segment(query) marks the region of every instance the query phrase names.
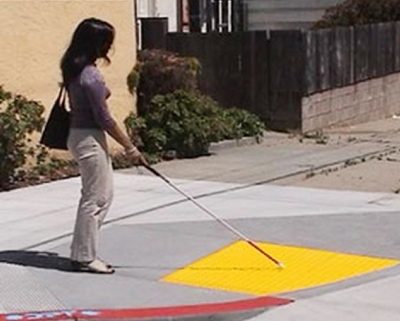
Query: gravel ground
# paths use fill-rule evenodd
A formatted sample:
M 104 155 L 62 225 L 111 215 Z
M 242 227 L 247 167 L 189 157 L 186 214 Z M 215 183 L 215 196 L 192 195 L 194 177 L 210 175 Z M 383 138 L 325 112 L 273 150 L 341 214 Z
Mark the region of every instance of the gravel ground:
M 334 145 L 342 143 L 358 141 L 369 141 L 380 142 L 383 148 L 389 145 L 393 147 L 392 151 L 354 160 L 347 163 L 337 165 L 304 175 L 300 175 L 276 182 L 279 185 L 287 185 L 342 190 L 352 190 L 370 192 L 400 193 L 400 120 L 396 118 L 384 120 L 352 126 L 327 130 L 323 134 L 319 133 L 305 139 L 309 143 L 320 143 L 334 146 Z M 304 140 L 302 137 L 296 137 L 298 141 Z

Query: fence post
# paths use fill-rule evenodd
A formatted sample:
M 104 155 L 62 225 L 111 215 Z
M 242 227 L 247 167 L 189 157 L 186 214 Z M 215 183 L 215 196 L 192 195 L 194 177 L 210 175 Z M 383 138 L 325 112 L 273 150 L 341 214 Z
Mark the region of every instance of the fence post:
M 248 110 L 260 116 L 263 120 L 267 120 L 268 116 L 268 47 L 267 31 L 252 31 L 242 33 L 243 39 L 241 56 L 242 60 L 243 70 L 242 75 L 243 89 L 245 92 L 244 104 L 246 105 Z
M 370 62 L 369 53 L 369 46 L 371 35 L 371 25 L 363 25 L 361 26 L 356 26 L 354 29 L 354 55 L 355 67 L 354 78 L 355 82 L 363 81 L 369 78 L 369 66 Z
M 140 18 L 141 32 L 141 49 L 166 49 L 166 39 L 168 31 L 168 18 Z
M 394 30 L 395 28 L 394 34 L 395 32 L 394 39 L 394 70 L 395 72 L 399 72 L 400 70 L 400 22 L 395 22 L 394 25 Z
M 319 85 L 318 87 L 319 82 L 317 78 L 317 69 L 318 65 L 317 54 L 318 36 L 316 31 L 310 30 L 305 32 L 305 53 L 306 57 L 305 66 L 305 77 L 304 92 L 307 96 L 319 90 Z
M 268 115 L 269 113 L 269 127 L 278 130 L 301 130 L 302 117 L 301 112 L 302 97 L 304 96 L 305 88 L 305 67 L 306 47 L 305 34 L 300 30 L 277 30 L 270 33 L 270 71 L 270 101 Z
M 332 87 L 332 62 L 333 40 L 333 29 L 323 29 L 318 31 L 318 45 L 319 71 L 319 82 L 320 80 L 319 86 L 320 90 L 326 90 Z

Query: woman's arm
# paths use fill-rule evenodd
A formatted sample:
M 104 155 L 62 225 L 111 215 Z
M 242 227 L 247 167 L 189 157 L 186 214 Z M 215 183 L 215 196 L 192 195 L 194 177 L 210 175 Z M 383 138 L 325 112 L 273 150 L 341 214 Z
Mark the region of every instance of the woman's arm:
M 108 134 L 123 147 L 124 147 L 125 151 L 128 151 L 133 149 L 136 148 L 133 144 L 129 138 L 122 130 L 115 121 L 114 125 L 105 129 Z
M 142 165 L 147 165 L 147 162 L 138 149 L 133 144 L 129 138 L 118 125 L 111 115 L 108 108 L 106 100 L 106 94 L 107 90 L 102 77 L 97 68 L 93 66 L 94 67 L 89 67 L 85 70 L 81 80 L 93 111 L 93 113 L 96 123 L 104 130 L 124 148 L 126 154 L 135 164 Z
M 123 146 L 125 150 L 125 154 L 136 164 L 141 165 L 148 165 L 147 161 L 146 160 L 137 148 L 132 143 L 129 138 L 121 129 L 117 124 L 115 121 L 115 125 L 106 129 L 106 132 L 115 140 L 122 146 Z

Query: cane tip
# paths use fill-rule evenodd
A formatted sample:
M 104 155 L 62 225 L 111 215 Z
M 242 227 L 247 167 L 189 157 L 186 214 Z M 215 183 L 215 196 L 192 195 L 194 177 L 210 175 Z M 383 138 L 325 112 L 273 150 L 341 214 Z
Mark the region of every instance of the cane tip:
M 277 263 L 279 269 L 285 269 L 285 265 L 283 263 L 279 262 L 278 261 L 278 265 Z

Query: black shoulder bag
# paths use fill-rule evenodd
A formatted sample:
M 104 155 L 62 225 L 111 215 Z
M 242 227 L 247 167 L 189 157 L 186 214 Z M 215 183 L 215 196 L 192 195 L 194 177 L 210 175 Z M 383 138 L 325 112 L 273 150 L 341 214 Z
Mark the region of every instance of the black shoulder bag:
M 67 150 L 67 141 L 69 133 L 70 123 L 70 113 L 65 109 L 66 95 L 67 95 L 66 90 L 63 85 L 60 89 L 58 96 L 53 106 L 41 137 L 40 143 L 50 148 L 56 149 Z

